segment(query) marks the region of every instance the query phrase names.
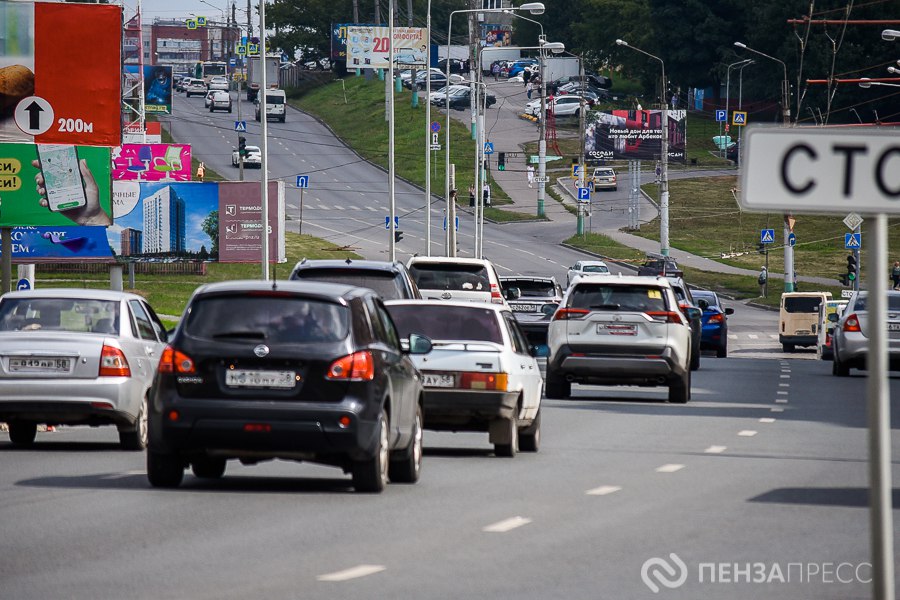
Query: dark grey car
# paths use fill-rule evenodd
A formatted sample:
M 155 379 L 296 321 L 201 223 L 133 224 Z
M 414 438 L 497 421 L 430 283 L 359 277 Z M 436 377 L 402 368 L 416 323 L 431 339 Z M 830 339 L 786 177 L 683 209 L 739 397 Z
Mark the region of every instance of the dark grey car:
M 394 261 L 353 260 L 349 258 L 344 260 L 318 259 L 314 260 L 304 259 L 295 266 L 290 276 L 291 280 L 312 280 L 351 285 L 373 289 L 385 300 L 408 299 L 421 299 L 422 296 L 407 268 L 402 262 Z

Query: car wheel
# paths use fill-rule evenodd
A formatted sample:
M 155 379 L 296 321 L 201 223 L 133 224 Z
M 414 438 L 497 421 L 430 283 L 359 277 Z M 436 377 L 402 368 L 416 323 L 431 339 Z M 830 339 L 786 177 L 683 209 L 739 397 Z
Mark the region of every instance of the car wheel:
M 222 477 L 226 469 L 226 459 L 219 457 L 211 457 L 205 455 L 192 461 L 191 466 L 193 474 L 197 477 L 203 479 L 217 479 Z
M 514 458 L 518 449 L 518 420 L 515 411 L 512 416 L 506 420 L 506 425 L 509 429 L 508 438 L 509 436 L 509 443 L 499 444 L 494 444 L 495 455 L 501 457 Z
M 228 113 L 232 113 L 232 109 L 230 107 L 228 110 Z
M 688 402 L 690 398 L 691 376 L 690 369 L 682 377 L 670 383 L 669 387 L 668 400 L 671 403 L 675 403 L 684 404 Z
M 37 424 L 32 422 L 14 421 L 8 422 L 8 430 L 10 441 L 15 445 L 30 445 L 35 441 L 37 429 Z
M 422 414 L 421 406 L 417 404 L 412 433 L 412 438 L 408 447 L 400 452 L 396 457 L 392 456 L 389 467 L 389 477 L 391 482 L 406 483 L 414 483 L 419 480 L 423 450 L 423 437 Z
M 568 399 L 571 394 L 571 383 L 560 377 L 553 374 L 548 371 L 545 384 L 545 394 L 547 398 L 554 399 Z
M 849 367 L 845 365 L 838 360 L 838 356 L 835 351 L 833 361 L 832 370 L 832 374 L 836 376 L 843 377 L 849 376 Z
M 175 454 L 161 453 L 148 451 L 147 456 L 147 474 L 149 482 L 153 487 L 164 488 L 176 488 L 181 484 L 184 474 L 184 462 Z
M 723 343 L 720 347 L 717 348 L 717 355 L 716 353 L 717 358 L 725 358 L 728 356 L 727 343 Z
M 370 493 L 378 493 L 383 491 L 388 479 L 389 452 L 388 447 L 388 422 L 386 412 L 382 409 L 378 425 L 378 441 L 374 454 L 370 459 L 354 463 L 352 470 L 352 476 L 353 484 L 357 492 Z
M 793 353 L 795 350 L 795 346 L 794 344 L 786 343 L 781 344 L 783 348 L 783 352 L 788 353 Z
M 539 409 L 531 425 L 523 429 L 519 433 L 519 449 L 524 452 L 538 452 L 540 445 L 541 417 L 541 411 Z
M 282 119 L 281 117 L 280 122 L 285 123 L 286 119 L 286 116 L 282 116 Z
M 120 444 L 124 450 L 137 451 L 143 450 L 147 447 L 148 441 L 148 422 L 147 399 L 145 396 L 142 401 L 136 421 L 132 430 L 120 430 L 119 433 Z

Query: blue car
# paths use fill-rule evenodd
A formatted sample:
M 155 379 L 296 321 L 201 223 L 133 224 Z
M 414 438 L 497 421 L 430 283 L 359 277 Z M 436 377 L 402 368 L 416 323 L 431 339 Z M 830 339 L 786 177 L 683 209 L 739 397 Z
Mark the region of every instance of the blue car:
M 509 66 L 508 77 L 514 77 L 522 73 L 525 68 L 529 68 L 538 65 L 538 61 L 535 59 L 524 59 L 522 60 L 516 61 Z
M 734 308 L 724 308 L 715 292 L 696 289 L 693 293 L 694 300 L 703 311 L 701 319 L 702 326 L 701 335 L 701 349 L 714 349 L 718 358 L 727 357 L 727 316 L 734 313 Z

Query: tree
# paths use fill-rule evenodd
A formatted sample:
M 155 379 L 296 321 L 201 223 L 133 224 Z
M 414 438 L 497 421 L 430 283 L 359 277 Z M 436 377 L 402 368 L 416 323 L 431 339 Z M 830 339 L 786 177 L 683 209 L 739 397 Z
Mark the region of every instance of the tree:
M 211 253 L 214 257 L 218 257 L 219 251 L 219 220 L 218 209 L 210 212 L 201 224 L 201 228 L 212 241 Z
M 201 245 L 201 247 L 198 253 L 197 254 L 197 258 L 204 261 L 209 259 L 209 253 L 207 250 L 205 245 Z

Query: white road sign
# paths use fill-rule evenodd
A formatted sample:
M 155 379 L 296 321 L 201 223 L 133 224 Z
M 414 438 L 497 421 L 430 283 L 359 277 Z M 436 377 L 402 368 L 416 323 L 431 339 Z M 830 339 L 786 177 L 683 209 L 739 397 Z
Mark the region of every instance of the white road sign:
M 854 230 L 862 224 L 863 218 L 859 215 L 855 213 L 849 213 L 843 220 L 843 222 L 849 229 Z
M 819 127 L 774 128 L 757 126 L 749 128 L 744 137 L 740 204 L 746 210 L 803 213 L 845 213 L 849 210 L 865 213 L 900 213 L 900 145 L 896 133 L 884 131 L 866 131 Z

